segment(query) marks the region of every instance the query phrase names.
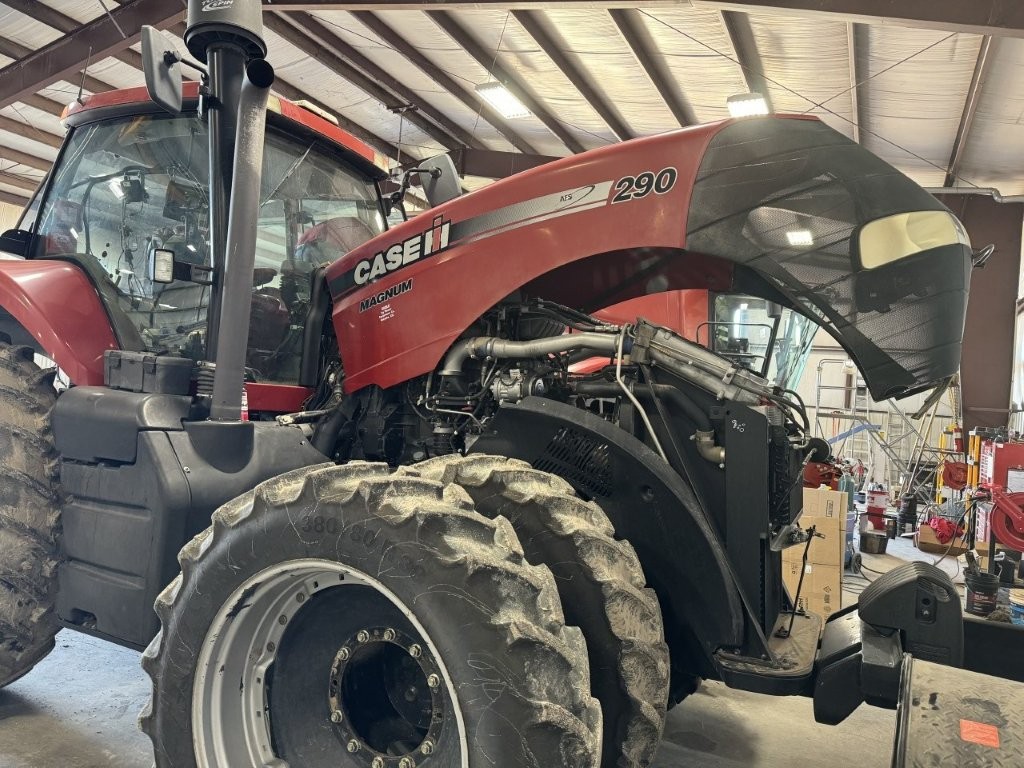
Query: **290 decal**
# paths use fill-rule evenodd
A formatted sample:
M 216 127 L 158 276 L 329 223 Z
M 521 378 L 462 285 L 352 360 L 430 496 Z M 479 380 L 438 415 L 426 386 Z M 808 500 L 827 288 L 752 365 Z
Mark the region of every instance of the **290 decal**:
M 652 192 L 656 194 L 665 194 L 675 186 L 678 175 L 676 168 L 672 167 L 667 167 L 656 173 L 647 170 L 635 176 L 625 176 L 616 181 L 614 185 L 616 192 L 611 201 L 613 203 L 618 203 L 645 197 Z

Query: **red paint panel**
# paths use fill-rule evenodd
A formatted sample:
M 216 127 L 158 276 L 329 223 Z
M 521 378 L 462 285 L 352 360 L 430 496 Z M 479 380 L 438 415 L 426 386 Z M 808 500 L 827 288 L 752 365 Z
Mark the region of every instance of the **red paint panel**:
M 80 101 L 74 100 L 65 108 L 62 120 L 95 109 L 106 108 L 123 105 L 149 103 L 150 100 L 146 86 L 114 90 L 86 96 Z M 197 81 L 188 81 L 183 84 L 183 99 L 198 99 L 199 85 Z
M 304 403 L 313 393 L 312 388 L 275 384 L 247 382 L 245 386 L 248 402 L 248 407 L 251 412 L 259 411 L 277 413 L 293 413 L 301 410 Z
M 645 260 L 660 253 L 678 264 L 701 261 L 699 256 L 682 253 L 692 183 L 709 140 L 727 123 L 718 123 L 627 142 L 568 158 L 507 178 L 472 194 L 465 195 L 402 224 L 358 248 L 328 268 L 327 277 L 335 296 L 334 321 L 346 372 L 345 389 L 352 392 L 373 383 L 386 388 L 432 370 L 451 343 L 484 312 L 512 292 L 565 265 L 579 262 L 577 275 L 590 283 L 556 286 L 581 293 L 576 305 L 586 307 L 585 297 L 597 301 L 602 289 L 617 288 L 624 275 L 634 275 Z M 451 222 L 454 233 L 461 223 L 536 198 L 609 182 L 649 171 L 656 173 L 668 167 L 676 168 L 679 178 L 667 192 L 547 218 L 533 218 L 522 226 L 464 242 L 455 240 L 446 251 L 414 262 L 370 284 L 343 288 L 358 263 L 430 229 L 439 214 Z M 413 286 L 383 303 L 360 311 L 360 303 L 411 279 Z M 655 288 L 708 287 L 706 263 L 693 273 L 693 282 Z M 648 291 L 645 285 L 589 308 L 595 309 Z M 583 260 L 602 253 L 604 272 L 592 268 L 600 259 Z M 718 268 L 713 277 L 723 281 L 731 271 Z M 614 186 L 608 196 L 609 204 L 615 193 Z
M 696 338 L 698 328 L 709 321 L 710 307 L 709 291 L 705 289 L 687 289 L 648 295 L 625 301 L 594 313 L 600 319 L 616 324 L 632 323 L 640 316 L 653 323 L 670 328 L 692 341 L 707 341 L 706 330 L 702 332 L 701 339 Z
M 339 127 L 319 116 L 281 97 L 280 102 L 280 114 L 305 126 L 333 142 L 343 146 L 366 159 L 371 163 L 375 161 L 376 154 L 370 147 Z
M 308 128 L 326 139 L 351 151 L 370 162 L 375 163 L 376 154 L 369 146 L 342 129 L 319 116 L 285 99 L 278 97 L 269 102 L 268 109 L 277 112 L 283 116 Z M 132 104 L 141 104 L 150 102 L 148 92 L 145 86 L 106 92 L 85 97 L 82 102 L 74 101 L 66 108 L 62 119 L 66 119 L 92 110 Z M 193 80 L 183 83 L 183 99 L 198 99 L 199 84 Z
M 80 385 L 102 385 L 104 378 L 103 352 L 118 347 L 102 302 L 91 282 L 79 268 L 67 262 L 40 260 L 26 261 L 0 261 L 0 303 L 39 343 L 46 352 L 68 375 L 73 383 Z

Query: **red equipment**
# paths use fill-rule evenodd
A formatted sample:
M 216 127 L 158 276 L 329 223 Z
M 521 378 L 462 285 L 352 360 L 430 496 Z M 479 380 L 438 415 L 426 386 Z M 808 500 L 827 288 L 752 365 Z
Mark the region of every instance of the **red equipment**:
M 991 491 L 994 504 L 990 520 L 991 528 L 999 542 L 1018 551 L 1024 550 L 1024 492 L 1007 493 L 1001 488 L 993 486 Z
M 1012 468 L 1024 465 L 1024 443 L 1016 443 L 986 440 L 982 444 L 980 457 L 979 482 L 982 487 L 989 487 L 998 486 L 1002 488 L 1007 488 L 1008 471 Z

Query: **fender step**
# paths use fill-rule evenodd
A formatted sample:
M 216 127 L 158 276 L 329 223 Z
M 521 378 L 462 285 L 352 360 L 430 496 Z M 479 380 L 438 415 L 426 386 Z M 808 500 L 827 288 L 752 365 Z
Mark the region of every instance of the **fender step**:
M 715 654 L 721 673 L 721 678 L 729 687 L 774 695 L 796 695 L 807 694 L 810 689 L 818 647 L 823 625 L 821 617 L 811 613 L 799 613 L 794 616 L 787 612 L 781 612 L 769 638 L 770 657 L 766 659 L 757 659 L 734 655 L 722 649 Z

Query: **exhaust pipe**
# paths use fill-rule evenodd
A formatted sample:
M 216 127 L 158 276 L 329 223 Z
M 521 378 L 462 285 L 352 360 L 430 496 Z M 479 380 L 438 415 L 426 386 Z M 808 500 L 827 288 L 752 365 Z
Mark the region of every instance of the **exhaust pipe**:
M 454 345 L 446 357 L 441 372 L 441 376 L 456 376 L 461 374 L 466 359 L 495 358 L 523 359 L 540 357 L 549 354 L 563 353 L 575 349 L 585 349 L 606 354 L 613 357 L 618 353 L 618 334 L 596 333 L 575 333 L 530 341 L 509 341 L 493 337 L 478 337 L 467 339 Z
M 274 78 L 274 68 L 263 59 L 254 59 L 248 63 L 239 98 L 236 139 L 227 230 L 226 258 L 224 263 L 222 300 L 217 336 L 217 357 L 210 417 L 214 421 L 240 421 L 244 373 L 251 307 L 251 295 L 257 234 L 257 214 L 259 209 L 267 101 Z

